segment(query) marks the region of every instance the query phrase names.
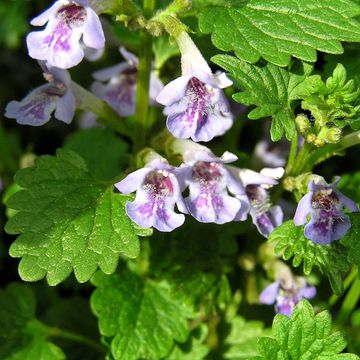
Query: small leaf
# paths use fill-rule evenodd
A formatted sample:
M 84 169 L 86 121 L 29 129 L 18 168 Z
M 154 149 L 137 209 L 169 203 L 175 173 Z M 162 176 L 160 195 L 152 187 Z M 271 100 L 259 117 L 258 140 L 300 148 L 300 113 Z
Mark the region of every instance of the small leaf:
M 305 92 L 305 89 L 312 88 L 314 83 L 320 81 L 318 76 L 310 76 L 312 70 L 312 66 L 308 64 L 299 62 L 294 62 L 289 69 L 281 68 L 271 64 L 258 64 L 252 65 L 236 58 L 226 55 L 217 55 L 212 58 L 212 61 L 229 72 L 237 87 L 243 91 L 232 96 L 236 101 L 245 105 L 254 105 L 257 107 L 248 114 L 249 119 L 259 119 L 265 117 L 272 116 L 271 136 L 273 141 L 280 140 L 284 132 L 289 141 L 294 137 L 296 132 L 295 123 L 295 116 L 291 105 L 293 101 L 300 98 L 299 92 Z
M 272 338 L 259 338 L 259 349 L 262 356 L 255 359 L 260 360 L 272 360 L 297 359 L 310 360 L 314 359 L 321 360 L 359 360 L 358 356 L 354 354 L 340 354 L 345 348 L 347 344 L 344 335 L 340 332 L 331 332 L 332 324 L 330 315 L 326 310 L 316 315 L 310 303 L 305 300 L 301 300 L 297 305 L 290 318 L 281 314 L 275 316 L 273 324 L 273 334 Z
M 12 283 L 4 290 L 0 290 L 0 325 L 1 329 L 0 336 L 0 358 L 3 360 L 61 360 L 65 359 L 64 353 L 55 345 L 47 340 L 48 334 L 46 326 L 35 319 L 36 302 L 34 293 L 27 285 Z
M 180 301 L 174 297 L 170 296 L 170 292 L 166 283 L 156 283 L 149 280 L 144 280 L 127 270 L 123 270 L 121 275 L 117 274 L 106 276 L 99 272 L 93 277 L 93 283 L 97 288 L 91 296 L 91 306 L 95 314 L 99 319 L 100 333 L 106 337 L 111 337 L 111 351 L 114 358 L 118 360 L 157 359 L 164 357 L 170 352 L 175 340 L 181 342 L 185 342 L 189 334 L 186 318 L 189 314 Z
M 315 128 L 317 125 L 319 131 L 326 125 L 335 125 L 339 128 L 343 128 L 349 124 L 354 131 L 360 129 L 360 89 L 357 88 L 354 79 L 348 80 L 345 67 L 341 64 L 337 64 L 332 73 L 325 82 L 320 81 L 317 86 L 308 91 L 306 95 L 302 96 L 303 100 L 301 104 L 302 108 L 310 111 L 315 120 Z M 331 140 L 327 142 L 336 142 Z
M 360 240 L 359 242 L 360 236 L 360 213 L 352 213 L 347 215 L 351 218 L 350 219 L 352 226 L 341 240 L 342 244 L 349 248 L 348 254 L 348 258 L 349 262 L 355 265 L 360 269 Z M 360 275 L 360 270 L 359 273 Z
M 347 260 L 345 248 L 336 241 L 328 245 L 320 245 L 316 244 L 304 236 L 304 226 L 295 226 L 291 219 L 278 227 L 270 234 L 269 241 L 276 244 L 275 248 L 275 252 L 283 255 L 284 260 L 290 260 L 293 256 L 293 266 L 299 266 L 303 261 L 303 269 L 305 276 L 311 273 L 314 266 L 319 268 L 321 272 L 327 275 L 334 293 L 341 294 L 343 290 L 342 278 L 341 273 L 349 270 L 349 264 Z
M 246 321 L 243 317 L 237 316 L 226 323 L 230 326 L 230 331 L 227 337 L 225 338 L 223 346 L 223 358 L 234 360 L 247 359 L 250 357 L 259 355 L 260 353 L 257 348 L 257 343 L 260 336 L 270 335 L 269 330 L 264 328 L 263 322 L 255 321 Z
M 161 36 L 161 37 L 155 38 L 153 44 L 153 50 L 155 59 L 154 66 L 156 70 L 160 70 L 169 59 L 175 56 L 176 56 L 180 55 L 180 51 L 178 47 L 175 42 L 171 42 L 168 36 Z
M 349 0 L 324 0 L 317 2 L 310 0 L 249 0 L 244 7 L 243 1 L 225 6 L 206 7 L 199 15 L 199 26 L 201 31 L 206 34 L 211 33 L 213 43 L 219 49 L 225 51 L 234 51 L 237 57 L 246 62 L 255 63 L 262 57 L 266 60 L 278 66 L 288 66 L 291 56 L 314 63 L 317 59 L 316 50 L 333 54 L 341 54 L 343 50 L 340 41 L 360 42 L 360 28 L 358 22 L 352 18 L 360 14 L 360 7 Z
M 129 197 L 113 193 L 113 185 L 107 186 L 94 180 L 86 167 L 84 160 L 72 151 L 59 150 L 56 157 L 50 156 L 42 156 L 37 159 L 34 167 L 20 170 L 15 177 L 15 181 L 25 189 L 14 194 L 7 202 L 7 206 L 18 211 L 7 223 L 5 229 L 10 234 L 20 234 L 10 248 L 10 256 L 22 258 L 19 265 L 19 274 L 25 281 L 37 281 L 46 276 L 49 285 L 56 285 L 65 279 L 73 270 L 78 281 L 83 282 L 88 281 L 98 267 L 107 274 L 114 272 L 120 255 L 135 259 L 139 252 L 139 241 L 137 235 L 147 235 L 152 232 L 148 229 L 140 229 L 132 223 L 125 213 L 124 206 Z
M 193 331 L 189 339 L 186 343 L 175 346 L 170 354 L 165 358 L 168 360 L 201 360 L 205 359 L 210 350 L 207 346 L 203 344 L 208 334 L 207 326 L 203 324 L 201 326 Z

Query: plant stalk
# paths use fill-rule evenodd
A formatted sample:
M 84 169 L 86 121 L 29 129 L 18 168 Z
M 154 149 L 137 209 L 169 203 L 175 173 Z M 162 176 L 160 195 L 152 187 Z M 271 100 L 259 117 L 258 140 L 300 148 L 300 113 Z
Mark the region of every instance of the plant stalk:
M 98 343 L 82 335 L 69 331 L 55 327 L 49 327 L 47 328 L 49 337 L 55 337 L 65 339 L 79 343 L 83 344 L 97 351 L 98 352 L 105 354 L 107 353 L 107 349 L 105 347 Z
M 126 120 L 118 115 L 107 103 L 96 96 L 75 82 L 72 82 L 72 86 L 73 90 L 77 103 L 77 107 L 84 110 L 90 111 L 94 113 L 100 117 L 96 121 L 101 124 L 114 130 L 120 134 L 125 136 L 130 137 L 130 132 L 126 124 Z
M 150 79 L 152 63 L 152 38 L 150 34 L 145 31 L 142 31 L 141 36 L 141 42 L 142 46 L 140 50 L 139 59 L 137 84 L 136 105 L 136 124 L 134 136 L 134 149 L 135 153 L 144 147 L 146 143 L 146 136 L 149 125 L 148 126 L 149 104 L 149 95 Z M 150 18 L 154 12 L 155 6 L 155 0 L 143 0 L 143 10 L 146 18 Z

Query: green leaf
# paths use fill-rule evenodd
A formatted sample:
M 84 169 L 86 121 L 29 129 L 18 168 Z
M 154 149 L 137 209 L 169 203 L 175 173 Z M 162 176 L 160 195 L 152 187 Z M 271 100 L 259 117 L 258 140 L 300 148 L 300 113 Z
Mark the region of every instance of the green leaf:
M 260 336 L 265 336 L 270 335 L 269 330 L 264 328 L 263 322 L 255 321 L 246 321 L 243 317 L 237 316 L 229 322 L 230 327 L 230 331 L 224 342 L 223 359 L 229 359 L 234 360 L 247 359 L 250 357 L 259 355 L 259 352 L 257 348 L 257 342 Z
M 118 177 L 126 165 L 126 153 L 128 149 L 127 144 L 117 137 L 112 130 L 98 127 L 95 128 L 83 129 L 72 134 L 67 138 L 64 147 L 77 153 L 85 160 L 87 167 L 94 178 L 101 180 L 110 180 Z
M 160 36 L 162 37 L 155 38 L 153 42 L 153 50 L 155 59 L 154 63 L 154 67 L 156 70 L 160 70 L 169 59 L 180 54 L 180 51 L 178 47 L 175 42 L 171 42 L 169 37 L 167 36 Z
M 97 288 L 91 296 L 91 306 L 95 315 L 99 318 L 100 333 L 106 337 L 111 337 L 111 351 L 114 358 L 118 360 L 157 359 L 164 357 L 171 351 L 174 341 L 185 342 L 189 334 L 186 317 L 190 315 L 180 301 L 171 295 L 167 283 L 156 283 L 149 280 L 144 280 L 127 270 L 123 270 L 121 275 L 117 274 L 107 276 L 99 272 L 93 277 L 93 283 Z
M 156 233 L 149 241 L 151 247 L 150 262 L 149 270 L 153 275 L 166 280 L 176 288 L 177 296 L 182 298 L 183 302 L 194 307 L 195 312 L 204 300 L 208 303 L 211 297 L 214 301 L 222 284 L 222 276 L 229 266 L 228 259 L 234 257 L 234 263 L 236 260 L 235 255 L 237 251 L 237 246 L 233 231 L 238 228 L 238 224 L 227 224 L 219 226 L 214 224 L 208 224 L 200 223 L 194 220 L 187 219 L 186 223 L 178 230 L 168 233 Z
M 205 8 L 199 15 L 199 28 L 204 33 L 211 33 L 214 45 L 219 49 L 225 51 L 234 51 L 237 57 L 247 62 L 255 63 L 262 57 L 266 60 L 279 66 L 288 66 L 291 56 L 310 62 L 316 62 L 316 50 L 333 54 L 341 54 L 343 50 L 340 41 L 360 42 L 360 28 L 358 22 L 352 18 L 360 14 L 360 7 L 349 0 L 324 0 L 316 2 L 312 0 L 249 0 L 245 6 L 242 1 L 239 6 L 232 3 L 225 7 L 217 6 Z
M 341 240 L 340 240 L 342 244 L 349 248 L 348 254 L 348 258 L 349 262 L 355 265 L 360 269 L 360 241 L 359 243 L 360 235 L 360 213 L 351 213 L 347 215 L 351 218 L 350 219 L 352 226 Z M 360 270 L 359 273 L 360 275 Z
M 341 179 L 338 185 L 338 189 L 343 193 L 354 201 L 359 205 L 360 205 L 360 172 L 355 172 L 357 173 L 341 175 Z
M 245 105 L 256 105 L 255 109 L 248 114 L 249 119 L 259 119 L 265 117 L 272 116 L 271 137 L 273 141 L 281 140 L 283 132 L 290 141 L 294 137 L 296 133 L 294 112 L 291 105 L 293 101 L 299 99 L 301 94 L 308 91 L 321 79 L 317 75 L 309 76 L 313 70 L 311 65 L 297 61 L 291 64 L 290 69 L 280 68 L 271 64 L 259 64 L 253 65 L 228 55 L 217 55 L 212 58 L 212 61 L 229 72 L 237 87 L 244 91 L 234 95 L 233 98 L 238 102 Z
M 328 311 L 324 311 L 316 315 L 310 303 L 305 300 L 301 300 L 294 310 L 290 318 L 281 314 L 276 315 L 273 322 L 272 333 L 272 338 L 263 337 L 259 339 L 258 345 L 261 356 L 256 358 L 258 360 L 290 360 L 294 359 L 311 360 L 315 359 L 320 360 L 356 360 L 360 358 L 357 355 L 348 353 L 344 354 L 339 354 L 345 349 L 347 344 L 344 336 L 340 331 L 332 332 L 332 323 L 331 316 Z
M 135 259 L 139 252 L 139 241 L 137 235 L 147 236 L 152 232 L 148 229 L 140 229 L 127 217 L 124 207 L 129 197 L 113 193 L 113 185 L 108 186 L 101 182 L 97 182 L 88 171 L 84 160 L 72 151 L 58 150 L 57 156 L 42 156 L 36 159 L 34 167 L 22 169 L 15 175 L 15 182 L 25 189 L 14 194 L 6 203 L 9 207 L 18 211 L 7 223 L 5 229 L 10 234 L 21 234 L 10 247 L 10 256 L 22 258 L 19 265 L 19 273 L 22 279 L 28 281 L 37 281 L 46 276 L 49 285 L 56 285 L 65 279 L 73 270 L 78 281 L 83 282 L 89 280 L 98 267 L 107 274 L 114 272 L 120 255 Z
M 314 118 L 315 122 L 312 131 L 321 133 L 325 126 L 331 126 L 335 125 L 339 128 L 343 128 L 349 124 L 352 129 L 356 130 L 360 129 L 360 89 L 357 88 L 354 80 L 347 80 L 347 73 L 345 67 L 341 64 L 337 64 L 332 73 L 325 82 L 319 81 L 307 95 L 303 96 L 303 100 L 301 106 L 304 110 L 309 110 Z M 324 135 L 327 142 L 335 142 L 339 139 L 329 139 Z
M 208 334 L 207 326 L 203 324 L 193 331 L 189 339 L 186 343 L 182 344 L 178 344 L 174 347 L 172 351 L 166 358 L 166 360 L 200 360 L 205 359 L 208 354 L 210 350 L 208 347 L 203 344 Z
M 303 269 L 305 276 L 311 273 L 314 266 L 319 268 L 322 273 L 326 274 L 329 279 L 332 288 L 335 294 L 341 294 L 343 290 L 342 273 L 348 271 L 349 265 L 347 260 L 346 249 L 339 242 L 334 242 L 328 245 L 320 245 L 316 244 L 304 236 L 304 226 L 295 226 L 291 219 L 278 227 L 270 234 L 269 241 L 272 243 L 276 243 L 275 252 L 282 255 L 286 261 L 292 258 L 292 264 L 296 267 L 303 263 Z
M 345 48 L 345 52 L 341 55 L 328 55 L 325 57 L 326 61 L 324 72 L 325 76 L 331 76 L 331 75 L 336 64 L 341 63 L 345 68 L 349 79 L 354 79 L 358 88 L 360 85 L 360 74 L 359 70 L 360 66 L 360 50 L 358 44 L 346 44 Z M 360 0 L 358 3 L 360 4 Z
M 35 315 L 35 296 L 31 288 L 26 285 L 12 283 L 4 290 L 0 290 L 0 325 L 1 329 L 0 336 L 0 358 L 3 360 L 60 360 L 65 359 L 64 353 L 56 346 L 47 340 L 48 333 L 45 325 L 36 320 Z

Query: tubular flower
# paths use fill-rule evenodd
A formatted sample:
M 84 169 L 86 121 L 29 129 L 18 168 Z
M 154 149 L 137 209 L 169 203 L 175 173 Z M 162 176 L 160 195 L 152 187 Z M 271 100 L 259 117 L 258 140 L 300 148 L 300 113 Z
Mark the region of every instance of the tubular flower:
M 294 218 L 295 226 L 304 225 L 307 221 L 307 216 L 310 215 L 311 219 L 305 227 L 304 232 L 305 237 L 320 245 L 325 245 L 340 239 L 344 236 L 351 226 L 349 218 L 344 212 L 344 207 L 353 212 L 360 211 L 353 201 L 342 194 L 335 188 L 340 180 L 340 176 L 336 178 L 335 182 L 329 184 L 320 176 L 316 181 L 310 181 L 308 186 L 309 192 L 299 202 Z
M 34 31 L 28 34 L 27 39 L 27 44 L 30 57 L 40 60 L 46 60 L 53 66 L 64 69 L 70 68 L 80 63 L 84 56 L 83 46 L 98 50 L 104 48 L 105 40 L 99 17 L 89 5 L 89 0 L 83 0 L 71 1 L 65 0 L 57 0 L 51 7 L 31 21 L 31 24 L 35 26 L 42 26 L 47 24 L 44 30 L 40 31 Z
M 212 222 L 221 224 L 232 221 L 238 213 L 242 213 L 247 211 L 247 204 L 234 197 L 229 194 L 229 189 L 239 192 L 243 191 L 240 184 L 236 182 L 224 164 L 235 161 L 238 158 L 233 154 L 229 152 L 225 152 L 221 158 L 217 158 L 208 151 L 200 150 L 193 153 L 184 154 L 185 165 L 178 170 L 182 172 L 182 178 L 185 182 L 184 187 L 189 186 L 189 197 L 185 198 L 185 203 L 190 214 L 200 222 L 208 223 Z
M 249 169 L 240 170 L 232 167 L 231 170 L 240 180 L 245 190 L 245 194 L 237 194 L 238 198 L 248 202 L 249 206 L 249 211 L 253 221 L 259 231 L 263 236 L 268 237 L 273 230 L 283 222 L 283 212 L 280 206 L 273 206 L 272 207 L 267 189 L 278 183 L 275 178 L 280 178 L 284 172 L 283 168 L 268 169 L 266 168 L 257 173 Z M 247 212 L 246 214 L 238 214 L 235 220 L 244 220 L 244 215 L 246 218 Z
M 180 226 L 184 223 L 185 218 L 183 214 L 175 213 L 174 209 L 175 203 L 181 212 L 187 212 L 182 197 L 178 180 L 174 173 L 174 169 L 169 165 L 165 159 L 159 158 L 155 158 L 144 167 L 130 174 L 124 179 L 114 186 L 121 192 L 125 194 L 129 194 L 136 191 L 136 196 L 135 200 L 126 204 L 126 213 L 135 223 L 144 228 L 148 228 L 153 227 L 162 232 L 169 232 Z
M 223 135 L 232 125 L 233 121 L 233 116 L 230 110 L 229 103 L 221 89 L 232 85 L 232 82 L 226 77 L 224 73 L 218 74 L 212 74 L 211 70 L 199 51 L 186 32 L 182 32 L 176 39 L 178 43 L 182 56 L 182 76 L 171 82 L 165 86 L 156 99 L 160 104 L 165 105 L 164 114 L 167 115 L 167 126 L 169 130 L 175 137 L 184 139 L 189 138 L 195 141 L 209 141 L 215 136 Z
M 124 48 L 120 48 L 120 52 L 126 61 L 114 66 L 97 71 L 92 76 L 97 80 L 91 87 L 92 92 L 99 97 L 104 100 L 121 116 L 126 117 L 135 114 L 135 109 L 137 82 L 138 58 L 133 54 L 129 52 Z M 151 103 L 154 103 L 156 97 L 163 87 L 161 80 L 152 72 L 150 80 L 149 98 Z M 106 84 L 102 83 L 106 81 Z
M 316 295 L 316 288 L 313 286 L 309 286 L 306 281 L 303 277 L 295 277 L 291 276 L 289 279 L 280 278 L 276 281 L 272 283 L 261 292 L 259 299 L 261 303 L 269 305 L 275 304 L 275 310 L 276 312 L 287 316 L 291 316 L 292 312 L 297 304 L 302 298 L 311 299 Z
M 20 101 L 12 101 L 6 105 L 5 117 L 16 119 L 17 123 L 25 125 L 40 126 L 44 124 L 50 120 L 51 114 L 55 109 L 55 117 L 59 120 L 69 124 L 73 118 L 75 110 L 75 100 L 71 85 L 71 79 L 68 71 L 57 68 L 44 63 L 40 63 L 44 72 L 44 77 L 50 82 L 37 88 L 36 88 Z

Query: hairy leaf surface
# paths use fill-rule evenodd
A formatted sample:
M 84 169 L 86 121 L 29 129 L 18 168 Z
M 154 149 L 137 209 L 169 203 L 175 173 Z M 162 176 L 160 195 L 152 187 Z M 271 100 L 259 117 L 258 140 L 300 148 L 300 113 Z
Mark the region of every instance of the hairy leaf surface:
M 304 226 L 295 226 L 291 219 L 277 228 L 270 234 L 269 241 L 276 244 L 275 248 L 275 252 L 282 255 L 285 260 L 293 259 L 291 264 L 296 267 L 303 263 L 303 270 L 305 275 L 309 275 L 314 266 L 319 268 L 321 272 L 327 275 L 334 293 L 341 294 L 343 290 L 342 278 L 341 274 L 349 269 L 349 264 L 347 260 L 346 250 L 341 244 L 334 242 L 328 245 L 320 245 L 316 244 L 304 236 Z
M 271 137 L 273 141 L 280 140 L 284 133 L 290 141 L 296 133 L 294 112 L 292 108 L 292 102 L 300 98 L 305 93 L 309 92 L 321 79 L 318 75 L 309 76 L 312 71 L 312 66 L 308 64 L 296 61 L 291 65 L 289 69 L 280 68 L 272 64 L 251 64 L 228 55 L 217 55 L 212 58 L 212 61 L 226 70 L 234 81 L 236 86 L 243 91 L 234 95 L 233 98 L 238 102 L 245 105 L 254 105 L 257 107 L 248 114 L 249 119 L 257 119 L 272 116 Z
M 46 276 L 49 285 L 56 285 L 65 279 L 73 270 L 79 282 L 87 282 L 98 268 L 108 274 L 115 271 L 120 255 L 133 259 L 139 254 L 139 244 L 138 235 L 148 235 L 151 231 L 139 228 L 126 216 L 124 206 L 129 197 L 114 193 L 113 187 L 94 180 L 83 159 L 71 151 L 59 150 L 56 157 L 50 156 L 42 156 L 37 159 L 34 167 L 22 169 L 16 174 L 15 181 L 24 189 L 14 194 L 6 203 L 9 207 L 18 211 L 7 223 L 6 231 L 11 234 L 20 234 L 10 248 L 10 256 L 22 258 L 19 265 L 19 274 L 25 281 L 36 281 Z
M 91 304 L 93 311 L 99 319 L 100 333 L 106 337 L 111 337 L 111 351 L 114 358 L 118 360 L 135 360 L 140 358 L 149 359 L 159 359 L 166 356 L 171 350 L 175 340 L 181 342 L 185 342 L 189 334 L 186 318 L 189 314 L 180 301 L 171 296 L 167 284 L 163 283 L 159 284 L 148 280 L 144 280 L 125 269 L 121 275 L 117 274 L 107 276 L 99 272 L 93 277 L 93 283 L 97 288 L 92 295 Z
M 317 57 L 316 50 L 333 54 L 341 54 L 343 50 L 340 41 L 360 42 L 360 28 L 358 22 L 352 18 L 360 14 L 360 7 L 350 0 L 324 0 L 320 1 L 306 0 L 251 0 L 244 4 L 242 0 L 239 5 L 230 3 L 226 6 L 215 6 L 206 8 L 199 14 L 199 29 L 204 33 L 211 33 L 214 45 L 222 51 L 234 51 L 238 58 L 251 63 L 255 63 L 262 57 L 266 60 L 279 66 L 288 66 L 291 56 L 310 62 L 315 62 Z
M 331 316 L 328 311 L 324 311 L 316 315 L 310 303 L 303 299 L 295 308 L 290 318 L 281 314 L 277 314 L 274 319 L 271 338 L 267 337 L 260 338 L 258 345 L 261 355 L 253 360 L 285 360 L 302 359 L 333 360 L 353 360 L 360 359 L 356 354 L 339 354 L 344 350 L 347 345 L 344 334 L 338 331 L 333 333 Z

